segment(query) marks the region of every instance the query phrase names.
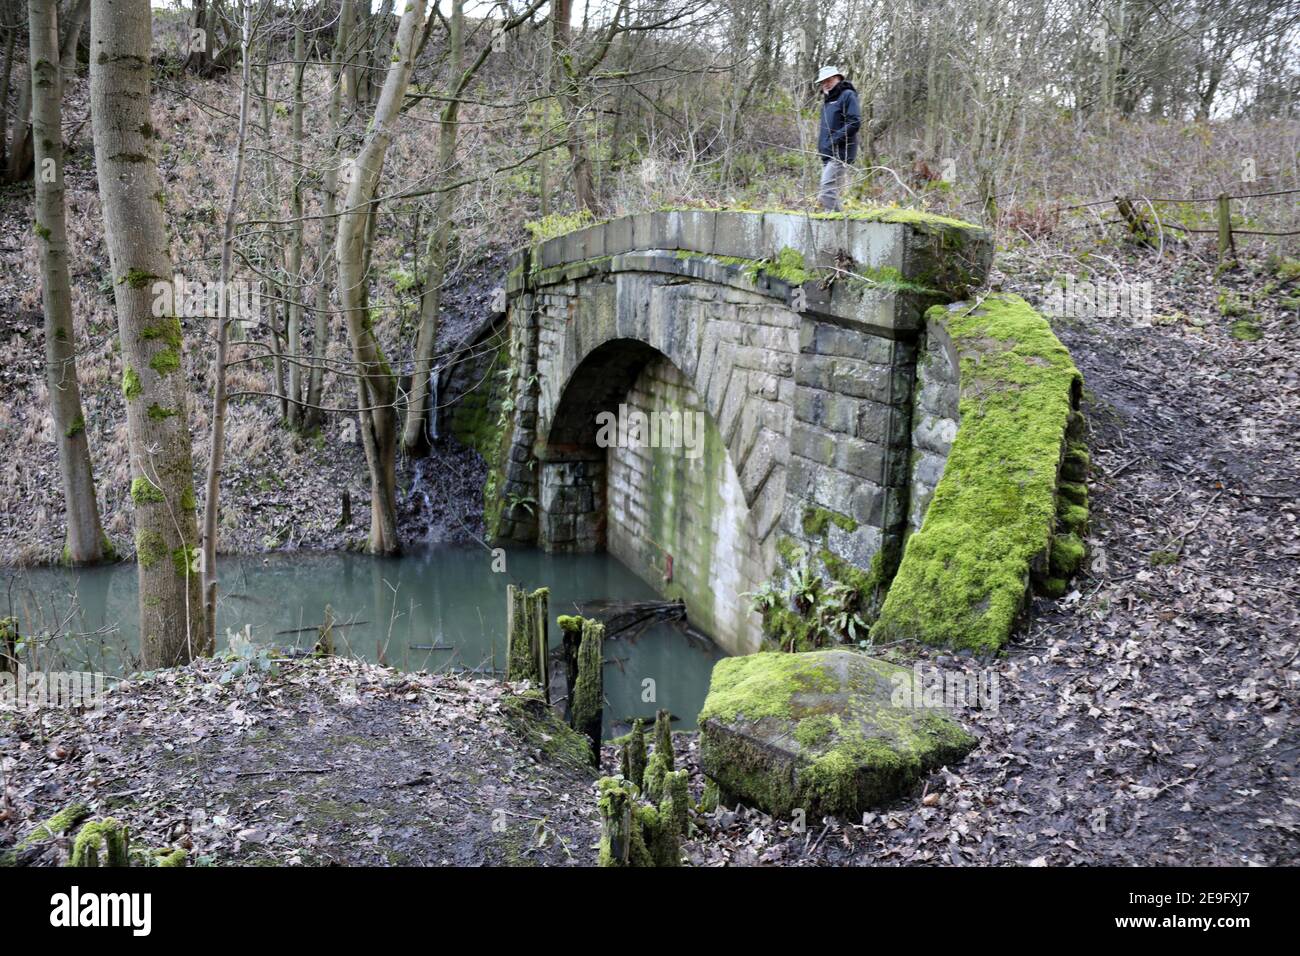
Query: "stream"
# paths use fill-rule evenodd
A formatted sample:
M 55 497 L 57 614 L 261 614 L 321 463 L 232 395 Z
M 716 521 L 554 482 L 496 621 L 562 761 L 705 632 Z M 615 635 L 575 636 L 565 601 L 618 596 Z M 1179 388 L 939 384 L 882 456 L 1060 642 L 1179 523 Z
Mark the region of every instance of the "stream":
M 577 613 L 581 602 L 655 601 L 657 593 L 616 559 L 605 554 L 553 555 L 530 549 L 505 551 L 506 571 L 494 573 L 492 555 L 481 546 L 432 546 L 391 559 L 344 552 L 295 552 L 219 557 L 218 650 L 226 648 L 231 634 L 247 630 L 254 643 L 312 649 L 328 603 L 334 615 L 336 652 L 406 670 L 461 670 L 489 676 L 505 666 L 506 584 L 550 587 L 550 644 L 560 644 L 557 615 Z M 0 571 L 0 613 L 17 617 L 21 635 L 59 635 L 40 644 L 37 661 L 44 670 L 90 670 L 118 676 L 131 668 L 138 655 L 136 569 L 131 562 L 98 568 L 68 569 L 47 567 Z M 674 729 L 692 729 L 707 692 L 712 666 L 723 654 L 713 643 L 672 623 L 654 623 L 634 636 L 617 637 L 605 643 L 605 734 L 623 733 L 632 717 L 653 718 L 656 708 L 667 708 L 676 718 Z M 651 686 L 655 700 L 642 701 Z

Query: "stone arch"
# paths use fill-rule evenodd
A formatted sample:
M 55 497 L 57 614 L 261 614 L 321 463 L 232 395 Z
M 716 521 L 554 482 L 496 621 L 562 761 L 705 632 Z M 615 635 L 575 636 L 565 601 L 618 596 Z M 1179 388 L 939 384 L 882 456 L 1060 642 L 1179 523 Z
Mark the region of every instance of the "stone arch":
M 594 440 L 594 412 L 646 384 L 677 395 L 690 394 L 708 419 L 722 474 L 723 510 L 739 516 L 727 530 L 739 533 L 745 555 L 744 583 L 725 587 L 736 598 L 802 563 L 874 595 L 891 580 L 906 533 L 914 447 L 912 421 L 918 343 L 929 305 L 958 298 L 981 281 L 991 258 L 991 240 L 974 226 L 905 210 L 879 210 L 852 217 L 827 218 L 776 213 L 669 211 L 628 216 L 543 241 L 513 257 L 504 298 L 510 337 L 511 402 L 503 407 L 496 460 L 486 488 L 489 527 L 497 540 L 540 544 L 553 550 L 618 549 L 618 535 L 606 520 L 618 480 Z M 687 609 L 730 652 L 757 650 L 762 632 L 757 616 L 739 609 L 710 626 L 697 595 Z M 671 596 L 663 565 L 625 559 L 652 585 Z M 654 475 L 640 478 L 643 493 L 656 497 Z M 712 561 L 698 565 L 697 577 L 708 583 Z
M 744 493 L 740 476 L 715 419 L 691 381 L 668 355 L 638 339 L 614 338 L 593 348 L 580 360 L 564 384 L 544 435 L 537 441 L 540 541 L 551 551 L 609 551 L 668 597 L 684 599 L 694 623 L 737 649 L 757 650 L 762 624 L 741 596 L 757 588 L 768 574 L 754 512 Z M 620 418 L 651 426 L 650 433 L 623 443 L 609 423 Z

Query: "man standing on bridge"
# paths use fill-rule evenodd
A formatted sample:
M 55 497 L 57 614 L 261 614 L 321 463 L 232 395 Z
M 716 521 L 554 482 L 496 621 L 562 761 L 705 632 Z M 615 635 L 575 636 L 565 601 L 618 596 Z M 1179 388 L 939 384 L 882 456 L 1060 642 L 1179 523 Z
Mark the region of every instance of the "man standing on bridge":
M 816 81 L 824 97 L 818 137 L 818 151 L 823 163 L 818 198 L 818 204 L 828 211 L 839 211 L 842 207 L 840 195 L 844 187 L 849 165 L 855 160 L 857 151 L 857 137 L 861 122 L 859 102 L 855 87 L 833 65 L 821 68 Z

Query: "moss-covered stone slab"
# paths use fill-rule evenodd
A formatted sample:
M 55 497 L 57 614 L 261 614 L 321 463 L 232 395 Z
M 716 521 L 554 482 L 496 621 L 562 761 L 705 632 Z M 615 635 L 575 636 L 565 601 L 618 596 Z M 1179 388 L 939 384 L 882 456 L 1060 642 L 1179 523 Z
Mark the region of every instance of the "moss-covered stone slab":
M 959 367 L 960 423 L 920 529 L 911 535 L 871 636 L 878 642 L 908 640 L 995 652 L 1009 637 L 1024 606 L 1032 575 L 1059 582 L 1083 561 L 1083 545 L 1076 532 L 1086 530 L 1087 510 L 1081 505 L 1058 506 L 1058 482 L 1081 483 L 1087 475 L 1087 452 L 1070 440 L 1080 418 L 1081 374 L 1045 319 L 1016 295 L 986 295 L 977 301 L 933 308 L 927 314 L 928 334 L 946 336 Z
M 784 818 L 800 808 L 812 819 L 828 814 L 855 818 L 908 792 L 925 773 L 962 759 L 977 742 L 942 709 L 906 706 L 896 689 L 910 687 L 911 671 L 855 651 L 837 649 L 794 654 L 773 652 L 723 659 L 715 665 L 708 697 L 700 716 L 702 769 L 720 787 L 725 801 L 735 800 Z

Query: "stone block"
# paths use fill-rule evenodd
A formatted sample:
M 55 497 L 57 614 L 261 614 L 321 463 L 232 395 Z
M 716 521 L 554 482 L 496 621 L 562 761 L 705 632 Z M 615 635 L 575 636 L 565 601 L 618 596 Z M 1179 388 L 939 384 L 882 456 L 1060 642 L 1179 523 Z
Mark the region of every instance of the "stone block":
M 900 689 L 911 689 L 912 672 L 854 651 L 835 649 L 798 654 L 764 653 L 723 659 L 715 665 L 709 693 L 700 716 L 700 761 L 705 774 L 719 784 L 725 802 L 738 801 L 783 818 L 800 808 L 812 820 L 828 814 L 857 820 L 864 811 L 882 806 L 910 792 L 925 774 L 963 758 L 977 742 L 942 709 L 917 706 L 910 692 L 904 702 Z

